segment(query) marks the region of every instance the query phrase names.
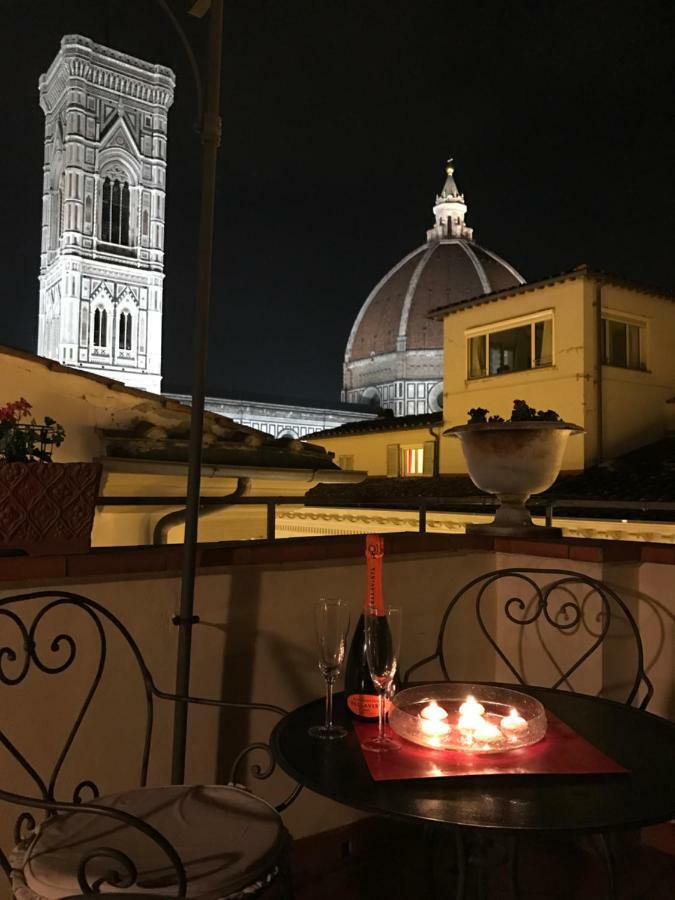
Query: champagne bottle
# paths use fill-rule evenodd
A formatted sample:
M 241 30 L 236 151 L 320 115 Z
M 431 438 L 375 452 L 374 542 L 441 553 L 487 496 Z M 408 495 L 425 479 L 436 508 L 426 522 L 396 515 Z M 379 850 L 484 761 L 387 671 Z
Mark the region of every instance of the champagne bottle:
M 345 673 L 345 691 L 347 707 L 354 718 L 367 721 L 375 721 L 378 716 L 378 694 L 370 675 L 366 652 L 364 614 L 384 616 L 384 605 L 382 589 L 382 563 L 384 548 L 384 541 L 382 535 L 367 535 L 365 548 L 366 562 L 366 586 L 364 610 L 358 621 L 349 651 Z M 394 682 L 398 686 L 398 678 Z

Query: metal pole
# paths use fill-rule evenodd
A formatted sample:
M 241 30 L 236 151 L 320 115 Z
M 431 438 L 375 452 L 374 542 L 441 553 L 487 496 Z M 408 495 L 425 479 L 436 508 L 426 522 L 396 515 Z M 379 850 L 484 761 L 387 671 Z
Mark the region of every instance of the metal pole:
M 602 308 L 602 283 L 597 283 L 594 290 L 595 304 L 596 334 L 596 402 L 597 406 L 596 417 L 596 465 L 603 462 L 604 456 L 604 402 L 603 379 L 603 331 Z
M 272 541 L 276 540 L 275 527 L 276 506 L 274 502 L 267 502 L 267 540 Z
M 200 217 L 197 286 L 194 332 L 194 363 L 192 392 L 187 503 L 179 615 L 173 621 L 179 626 L 176 680 L 176 693 L 183 696 L 189 693 L 192 627 L 194 620 L 194 592 L 201 472 L 202 443 L 208 342 L 208 326 L 212 268 L 212 253 L 217 154 L 221 136 L 220 99 L 223 17 L 223 0 L 212 0 L 210 10 L 206 104 L 200 130 L 203 145 L 201 211 Z M 186 703 L 175 703 L 171 783 L 180 784 L 184 781 L 188 707 Z
M 554 505 L 553 501 L 549 501 L 546 505 L 545 510 L 545 523 L 546 527 L 552 527 L 553 521 L 553 509 Z

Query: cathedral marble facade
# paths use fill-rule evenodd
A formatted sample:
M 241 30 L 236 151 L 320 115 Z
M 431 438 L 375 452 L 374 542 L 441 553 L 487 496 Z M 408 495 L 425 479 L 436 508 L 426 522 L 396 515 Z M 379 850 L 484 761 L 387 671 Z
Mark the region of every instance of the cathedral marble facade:
M 241 424 L 257 429 L 278 438 L 302 439 L 314 432 L 375 418 L 376 414 L 363 409 L 345 409 L 338 407 L 320 407 L 261 400 L 247 400 L 205 396 L 205 407 L 208 411 L 226 416 Z M 191 403 L 191 396 L 184 394 L 174 394 L 164 393 L 166 397 L 188 405 Z

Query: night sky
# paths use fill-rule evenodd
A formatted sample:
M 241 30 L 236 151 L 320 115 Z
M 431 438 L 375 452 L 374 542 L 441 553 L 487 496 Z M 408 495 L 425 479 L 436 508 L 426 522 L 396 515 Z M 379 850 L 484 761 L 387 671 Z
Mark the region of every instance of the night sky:
M 329 402 L 339 399 L 343 350 L 354 318 L 374 283 L 405 254 L 423 242 L 433 219 L 431 208 L 444 179 L 444 160 L 452 154 L 477 240 L 512 263 L 530 281 L 584 263 L 670 290 L 675 289 L 675 145 L 673 115 L 675 8 L 671 0 L 595 0 L 416 2 L 369 0 L 233 0 L 227 3 L 222 95 L 223 139 L 220 155 L 208 389 L 229 396 L 248 394 Z M 194 95 L 182 49 L 154 0 L 3 0 L 2 113 L 3 117 L 1 231 L 4 260 L 0 312 L 0 343 L 36 351 L 43 116 L 38 104 L 38 76 L 49 67 L 63 33 L 79 33 L 128 53 L 171 66 L 177 74 L 176 99 L 169 118 L 163 374 L 165 390 L 190 386 L 200 147 L 192 128 Z M 196 47 L 202 46 L 206 23 L 184 18 Z

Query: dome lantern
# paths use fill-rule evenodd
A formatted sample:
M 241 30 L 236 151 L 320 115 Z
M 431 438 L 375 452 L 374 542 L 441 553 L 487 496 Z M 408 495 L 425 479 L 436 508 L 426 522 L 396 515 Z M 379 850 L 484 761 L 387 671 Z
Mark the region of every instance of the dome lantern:
M 459 192 L 454 177 L 454 162 L 451 157 L 446 164 L 446 179 L 441 194 L 436 196 L 436 202 L 433 208 L 435 219 L 435 226 L 427 231 L 427 240 L 431 241 L 452 238 L 473 239 L 473 229 L 464 224 L 467 211 L 464 195 Z

